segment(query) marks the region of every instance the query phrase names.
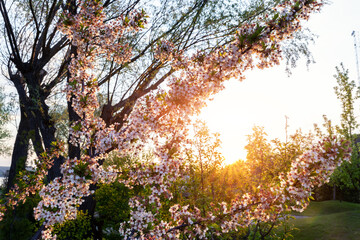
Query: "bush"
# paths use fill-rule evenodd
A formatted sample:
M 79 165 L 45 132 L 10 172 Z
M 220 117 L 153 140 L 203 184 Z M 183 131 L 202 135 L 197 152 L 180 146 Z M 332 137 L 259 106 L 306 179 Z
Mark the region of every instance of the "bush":
M 85 212 L 79 211 L 76 219 L 72 220 L 65 221 L 64 223 L 55 225 L 53 233 L 57 234 L 57 239 L 60 240 L 92 240 L 92 233 L 90 216 Z
M 13 240 L 26 240 L 30 239 L 38 228 L 40 224 L 36 222 L 32 215 L 33 209 L 38 203 L 39 199 L 37 195 L 28 199 L 24 204 L 20 204 L 13 210 L 8 210 L 5 215 L 3 220 L 0 223 L 0 239 Z

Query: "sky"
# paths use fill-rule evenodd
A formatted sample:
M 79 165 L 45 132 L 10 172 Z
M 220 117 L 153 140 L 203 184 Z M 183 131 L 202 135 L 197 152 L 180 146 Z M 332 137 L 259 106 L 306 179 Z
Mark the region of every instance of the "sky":
M 358 35 L 360 38 L 360 0 L 333 0 L 331 4 L 325 6 L 321 12 L 314 15 L 304 24 L 315 34 L 319 36 L 310 48 L 316 63 L 311 65 L 307 68 L 304 61 L 300 61 L 289 78 L 286 72 L 284 63 L 270 69 L 250 71 L 246 73 L 246 81 L 240 82 L 235 79 L 226 84 L 226 90 L 216 95 L 213 101 L 209 102 L 208 107 L 204 109 L 200 117 L 206 120 L 211 131 L 221 133 L 222 151 L 227 163 L 246 158 L 246 152 L 243 148 L 246 144 L 247 135 L 251 134 L 254 125 L 263 126 L 268 134 L 269 139 L 277 138 L 285 139 L 285 116 L 288 116 L 289 134 L 300 128 L 304 131 L 312 130 L 314 123 L 322 124 L 324 113 L 335 123 L 339 123 L 339 118 L 341 111 L 340 103 L 336 98 L 333 88 L 336 84 L 334 76 L 336 67 L 342 62 L 350 71 L 351 79 L 357 80 L 355 51 L 354 46 L 354 40 L 351 34 L 354 30 L 359 31 Z M 10 165 L 10 159 L 0 157 L 0 166 Z
M 360 38 L 360 0 L 333 0 L 331 4 L 324 6 L 321 12 L 312 16 L 305 26 L 318 36 L 310 48 L 316 63 L 307 67 L 305 61 L 300 61 L 289 78 L 285 70 L 285 62 L 278 66 L 269 69 L 252 71 L 245 74 L 246 80 L 242 82 L 234 79 L 226 84 L 226 89 L 215 97 L 202 112 L 200 117 L 206 120 L 211 131 L 220 132 L 222 143 L 222 150 L 226 163 L 230 163 L 240 159 L 246 159 L 246 151 L 244 147 L 247 142 L 247 135 L 251 134 L 254 125 L 263 126 L 268 134 L 269 139 L 279 138 L 285 140 L 285 116 L 288 116 L 288 134 L 294 133 L 299 127 L 305 132 L 312 130 L 314 123 L 322 124 L 324 114 L 336 124 L 340 122 L 341 107 L 332 87 L 336 86 L 336 80 L 333 76 L 336 72 L 335 68 L 342 62 L 349 71 L 350 79 L 357 81 L 357 75 L 354 39 L 350 34 L 355 30 Z

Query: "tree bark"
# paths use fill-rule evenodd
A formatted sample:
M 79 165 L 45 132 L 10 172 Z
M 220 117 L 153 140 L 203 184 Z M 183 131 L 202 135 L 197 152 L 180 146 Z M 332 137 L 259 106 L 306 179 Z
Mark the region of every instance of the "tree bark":
M 29 134 L 30 128 L 28 122 L 28 120 L 25 116 L 23 112 L 21 112 L 21 118 L 17 132 L 12 155 L 11 164 L 8 177 L 6 191 L 7 192 L 12 188 L 14 184 L 15 178 L 18 172 L 25 169 L 26 165 L 26 161 L 28 157 L 29 141 Z
M 91 195 L 89 196 L 84 198 L 85 201 L 83 203 L 80 207 L 79 210 L 82 210 L 83 212 L 87 212 L 91 219 L 91 222 L 93 237 L 94 240 L 102 240 L 103 238 L 102 229 L 102 225 L 98 223 L 95 217 L 94 217 L 96 205 L 96 201 L 93 195 Z M 90 190 L 96 190 L 97 188 L 97 186 L 93 184 L 93 185 L 90 186 Z

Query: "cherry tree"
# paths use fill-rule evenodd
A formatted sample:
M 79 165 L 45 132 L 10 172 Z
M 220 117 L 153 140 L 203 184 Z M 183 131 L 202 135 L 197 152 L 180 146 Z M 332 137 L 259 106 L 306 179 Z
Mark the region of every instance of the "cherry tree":
M 2 206 L 2 215 L 8 209 L 25 200 L 30 194 L 39 193 L 41 200 L 34 210 L 35 219 L 44 222 L 39 230 L 43 239 L 56 239 L 56 235 L 52 234 L 53 225 L 76 218 L 78 209 L 86 209 L 93 215 L 95 202 L 92 196 L 97 183 L 120 181 L 130 188 L 135 185 L 145 186 L 151 190 L 147 196 L 134 196 L 128 201 L 131 209 L 129 221 L 120 223 L 119 233 L 126 238 L 159 239 L 177 239 L 182 233 L 189 237 L 206 238 L 209 223 L 218 222 L 221 226 L 217 234 L 247 226 L 257 221 L 271 221 L 276 218 L 278 212 L 291 209 L 301 211 L 306 207 L 312 188 L 327 181 L 335 167 L 350 156 L 350 150 L 347 142 L 336 138 L 324 138 L 293 162 L 289 172 L 280 176 L 281 182 L 267 189 L 261 189 L 255 194 L 246 194 L 228 203 L 216 203 L 204 216 L 196 206 L 173 205 L 168 209 L 170 219 L 158 218 L 158 211 L 163 208 L 161 198 L 172 198 L 169 187 L 181 174 L 179 167 L 186 155 L 186 144 L 191 140 L 188 134 L 188 126 L 210 97 L 224 89 L 224 82 L 232 78 L 244 79 L 244 73 L 255 68 L 266 68 L 279 64 L 281 57 L 281 43 L 301 29 L 301 21 L 308 19 L 311 13 L 319 11 L 324 2 L 315 0 L 282 1 L 266 11 L 266 15 L 258 15 L 238 26 L 231 38 L 213 48 L 201 51 L 185 51 L 173 43 L 172 39 L 158 38 L 152 50 L 155 64 L 167 63 L 168 71 L 153 84 L 144 81 L 134 82 L 139 85 L 133 93 L 116 106 L 107 105 L 100 116 L 95 112 L 99 107 L 98 94 L 100 82 L 96 77 L 98 67 L 104 59 L 124 67 L 133 60 L 133 50 L 128 40 L 145 29 L 148 17 L 145 11 L 137 8 L 109 19 L 103 2 L 98 0 L 83 0 L 78 2 L 77 10 L 65 7 L 57 26 L 71 45 L 70 61 L 67 66 L 68 82 L 65 91 L 72 111 L 78 117 L 71 119 L 69 147 L 80 150 L 75 154 L 66 155 L 62 143 L 52 143 L 48 150 L 40 154 L 36 171 L 33 175 L 20 175 L 19 183 L 9 192 L 7 200 Z M 153 146 L 155 158 L 151 164 L 139 165 L 134 171 L 118 167 L 103 167 L 104 162 L 110 152 L 115 151 L 121 156 L 136 155 L 149 145 Z M 59 173 L 52 176 L 48 184 L 43 183 L 44 178 L 60 155 L 63 159 Z M 118 178 L 125 173 L 127 178 Z

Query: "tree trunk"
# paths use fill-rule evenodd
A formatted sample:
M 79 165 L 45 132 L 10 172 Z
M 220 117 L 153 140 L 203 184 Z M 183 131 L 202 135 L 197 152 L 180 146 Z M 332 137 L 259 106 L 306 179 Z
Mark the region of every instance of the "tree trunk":
M 80 157 L 80 152 L 81 154 L 80 148 L 75 146 L 70 143 L 70 137 L 69 135 L 68 142 L 68 154 L 69 158 L 75 158 L 79 159 Z M 73 97 L 71 97 L 70 101 L 66 104 L 68 104 L 69 124 L 71 125 L 74 122 L 80 120 L 80 118 L 73 109 L 72 104 Z M 70 126 L 69 127 L 70 129 Z
M 94 216 L 95 213 L 96 201 L 93 195 L 91 195 L 89 196 L 84 198 L 85 201 L 83 203 L 80 207 L 79 210 L 82 210 L 83 212 L 87 212 L 88 214 L 91 218 L 91 222 L 93 237 L 94 240 L 101 240 L 103 239 L 102 228 L 102 224 L 99 224 Z M 96 190 L 98 186 L 94 185 L 90 185 L 90 190 Z
M 24 170 L 26 166 L 26 161 L 28 156 L 29 142 L 29 134 L 30 128 L 28 123 L 28 119 L 25 117 L 23 112 L 21 112 L 21 118 L 18 129 L 14 145 L 11 162 L 11 166 L 10 166 L 8 178 L 6 192 L 7 192 L 12 188 L 14 184 L 15 178 L 19 171 Z

